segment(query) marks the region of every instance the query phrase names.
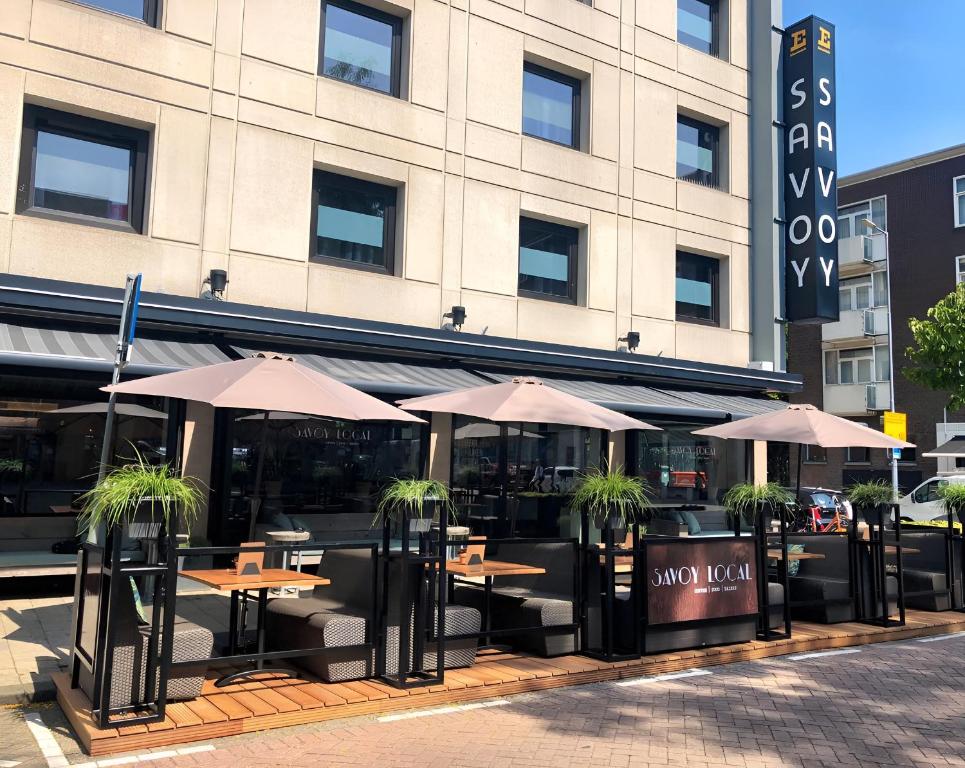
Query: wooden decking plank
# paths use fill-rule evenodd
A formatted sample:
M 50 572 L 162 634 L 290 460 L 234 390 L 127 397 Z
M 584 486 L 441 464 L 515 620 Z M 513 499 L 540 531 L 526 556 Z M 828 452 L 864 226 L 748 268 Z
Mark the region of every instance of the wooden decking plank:
M 233 699 L 246 708 L 249 709 L 256 718 L 268 715 L 276 714 L 277 710 L 251 691 L 237 691 L 229 694 Z
M 295 684 L 291 684 L 285 688 L 278 691 L 297 704 L 302 709 L 311 709 L 320 708 L 324 706 L 323 702 L 304 691 L 302 685 Z
M 196 715 L 200 718 L 205 725 L 220 722 L 225 722 L 229 720 L 228 716 L 203 696 L 196 699 L 184 702 L 187 707 Z
M 266 687 L 259 690 L 252 691 L 252 693 L 280 713 L 292 712 L 301 710 L 301 706 L 292 699 L 286 697 L 281 690 Z
M 167 705 L 166 711 L 167 715 L 175 724 L 178 728 L 202 725 L 204 724 L 202 718 L 197 715 L 182 702 L 174 702 Z
M 365 697 L 369 701 L 389 699 L 389 694 L 373 686 L 362 680 L 356 681 L 346 681 L 341 684 L 345 686 Z
M 370 679 L 365 681 L 366 685 L 373 687 L 378 691 L 387 695 L 390 699 L 399 698 L 404 698 L 409 695 L 407 690 L 394 687 L 379 680 Z M 447 677 L 450 672 L 447 671 Z
M 340 706 L 346 705 L 347 701 L 342 697 L 329 690 L 327 684 L 321 683 L 309 683 L 302 686 L 303 691 L 319 700 L 325 707 Z
M 447 678 L 451 676 L 452 678 L 461 682 L 468 688 L 485 687 L 485 681 L 475 677 L 470 677 L 465 674 L 465 669 L 463 669 L 447 671 L 446 676 Z
M 253 717 L 253 712 L 248 708 L 239 702 L 235 700 L 233 696 L 225 693 L 218 693 L 205 696 L 205 699 L 226 715 L 229 720 L 241 720 Z
M 356 703 L 368 700 L 366 696 L 351 688 L 342 683 L 320 684 L 325 685 L 326 689 L 338 696 L 348 703 Z

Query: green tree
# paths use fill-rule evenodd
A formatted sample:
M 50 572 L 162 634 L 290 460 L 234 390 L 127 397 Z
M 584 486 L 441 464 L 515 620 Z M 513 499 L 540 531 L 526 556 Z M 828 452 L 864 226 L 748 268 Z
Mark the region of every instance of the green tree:
M 906 377 L 918 384 L 932 389 L 949 393 L 949 408 L 953 410 L 965 410 L 965 283 L 960 283 L 954 291 L 928 310 L 926 319 L 911 318 L 909 324 L 916 344 L 905 351 L 910 364 L 902 370 Z

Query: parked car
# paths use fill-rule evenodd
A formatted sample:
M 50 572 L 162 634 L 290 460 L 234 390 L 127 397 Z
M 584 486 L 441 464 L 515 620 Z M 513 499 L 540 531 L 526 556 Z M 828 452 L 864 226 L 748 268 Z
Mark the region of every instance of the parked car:
M 935 476 L 923 482 L 910 493 L 899 499 L 901 518 L 916 521 L 926 521 L 944 517 L 939 492 L 942 487 L 949 484 L 965 484 L 965 475 L 957 475 Z
M 840 511 L 848 520 L 853 520 L 853 511 L 851 503 L 847 498 L 845 493 L 839 490 L 835 490 L 818 487 L 802 487 L 799 491 L 797 501 L 804 507 L 809 509 L 817 508 L 820 521 L 825 524 L 831 521 L 836 513 Z M 787 488 L 793 496 L 795 489 Z

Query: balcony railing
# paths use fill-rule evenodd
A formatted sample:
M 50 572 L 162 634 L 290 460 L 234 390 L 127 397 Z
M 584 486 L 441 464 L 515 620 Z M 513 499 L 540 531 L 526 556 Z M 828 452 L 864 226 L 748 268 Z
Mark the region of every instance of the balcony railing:
M 824 410 L 829 413 L 842 416 L 861 416 L 870 411 L 880 411 L 890 409 L 890 386 L 888 382 L 873 382 L 867 383 L 828 385 L 824 386 Z
M 846 310 L 841 312 L 839 321 L 832 323 L 828 323 L 822 326 L 822 341 L 833 341 L 856 340 L 868 337 L 882 336 L 888 334 L 888 326 L 887 307 L 876 307 L 862 310 Z

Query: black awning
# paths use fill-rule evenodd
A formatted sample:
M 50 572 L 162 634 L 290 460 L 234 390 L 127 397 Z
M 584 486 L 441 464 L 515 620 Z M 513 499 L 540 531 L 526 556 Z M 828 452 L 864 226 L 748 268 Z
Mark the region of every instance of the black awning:
M 923 454 L 923 457 L 932 458 L 965 458 L 965 435 L 958 435 L 933 450 Z

